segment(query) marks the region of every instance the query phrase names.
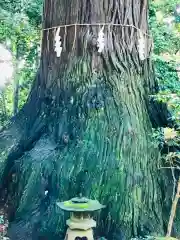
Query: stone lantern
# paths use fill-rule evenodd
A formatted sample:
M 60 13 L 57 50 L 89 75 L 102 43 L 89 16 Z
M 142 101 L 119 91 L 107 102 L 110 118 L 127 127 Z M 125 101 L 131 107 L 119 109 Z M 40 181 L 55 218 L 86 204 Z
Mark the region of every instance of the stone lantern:
M 96 227 L 96 223 L 92 218 L 91 214 L 96 211 L 101 209 L 105 207 L 105 206 L 100 204 L 97 200 L 93 200 L 82 197 L 78 197 L 80 198 L 74 198 L 68 201 L 62 202 L 57 203 L 58 207 L 60 207 L 62 210 L 67 211 L 71 213 L 70 219 L 67 220 L 68 229 L 66 235 L 65 240 L 94 240 L 92 228 Z

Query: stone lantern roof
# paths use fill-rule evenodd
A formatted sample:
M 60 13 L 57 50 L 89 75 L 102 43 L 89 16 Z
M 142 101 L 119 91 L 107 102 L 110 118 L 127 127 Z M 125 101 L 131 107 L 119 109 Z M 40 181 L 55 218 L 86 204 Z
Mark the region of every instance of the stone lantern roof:
M 78 198 L 74 198 L 70 200 L 63 202 L 57 202 L 57 206 L 61 208 L 63 210 L 71 212 L 91 212 L 99 210 L 103 208 L 105 208 L 106 207 L 98 202 L 100 201 L 95 200 L 87 199 L 89 198 L 80 197 Z

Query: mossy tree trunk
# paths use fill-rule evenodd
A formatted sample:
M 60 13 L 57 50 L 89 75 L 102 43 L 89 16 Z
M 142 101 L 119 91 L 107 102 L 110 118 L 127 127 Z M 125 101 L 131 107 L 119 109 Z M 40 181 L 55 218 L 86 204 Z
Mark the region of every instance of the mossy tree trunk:
M 23 231 L 28 232 L 30 238 L 36 239 L 35 235 L 43 235 L 50 239 L 55 239 L 55 236 L 64 236 L 65 217 L 62 212 L 58 211 L 55 204 L 57 200 L 66 200 L 76 195 L 79 191 L 79 175 L 84 172 L 84 194 L 91 198 L 95 198 L 108 206 L 97 219 L 98 223 L 97 235 L 105 236 L 110 239 L 129 239 L 134 236 L 146 234 L 163 233 L 163 226 L 162 197 L 159 182 L 159 152 L 152 140 L 152 127 L 147 108 L 149 94 L 152 94 L 156 86 L 153 75 L 153 69 L 149 58 L 151 46 L 149 39 L 146 35 L 147 59 L 141 62 L 137 51 L 138 39 L 138 28 L 148 33 L 147 18 L 148 0 L 134 0 L 130 1 L 118 0 L 70 0 L 46 0 L 44 6 L 44 17 L 43 28 L 67 24 L 82 23 L 107 23 L 132 25 L 136 27 L 104 26 L 106 45 L 102 54 L 98 53 L 96 43 L 99 30 L 103 26 L 81 26 L 61 27 L 60 35 L 63 39 L 63 50 L 61 58 L 57 58 L 54 49 L 54 37 L 56 29 L 43 31 L 41 64 L 27 102 L 21 111 L 1 134 L 1 158 L 5 160 L 2 176 L 2 189 L 1 194 L 11 207 L 11 213 L 10 218 L 12 222 L 10 232 L 17 239 L 22 239 Z M 48 195 L 43 193 L 48 189 Z

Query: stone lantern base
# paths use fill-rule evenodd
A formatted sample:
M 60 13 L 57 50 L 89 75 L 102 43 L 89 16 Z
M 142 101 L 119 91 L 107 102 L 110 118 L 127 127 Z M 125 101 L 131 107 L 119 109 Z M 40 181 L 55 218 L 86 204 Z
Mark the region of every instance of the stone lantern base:
M 65 240 L 82 240 L 80 239 L 85 240 L 94 240 L 93 233 L 92 229 L 84 230 L 77 230 L 68 228 L 66 235 Z
M 84 218 L 83 217 L 81 218 L 78 217 L 78 219 L 73 213 L 71 217 L 68 221 L 67 219 L 67 224 L 69 227 L 67 231 L 65 240 L 94 240 L 93 236 L 93 232 L 92 228 L 95 227 L 96 227 L 96 222 L 92 219 L 90 217 Z

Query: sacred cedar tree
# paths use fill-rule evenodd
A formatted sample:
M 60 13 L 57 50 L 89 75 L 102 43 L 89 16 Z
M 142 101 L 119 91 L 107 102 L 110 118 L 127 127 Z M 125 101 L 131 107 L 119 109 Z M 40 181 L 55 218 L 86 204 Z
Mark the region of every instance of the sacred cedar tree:
M 9 231 L 12 235 L 12 239 L 31 239 L 38 235 L 50 239 L 61 238 L 65 232 L 65 222 L 64 213 L 56 208 L 56 200 L 67 200 L 84 190 L 83 194 L 91 198 L 95 198 L 107 206 L 98 219 L 98 227 L 96 233 L 109 239 L 129 239 L 134 236 L 154 233 L 163 234 L 166 221 L 169 212 L 163 212 L 161 175 L 158 169 L 159 163 L 159 152 L 152 139 L 152 116 L 150 120 L 148 96 L 154 94 L 157 89 L 150 57 L 151 49 L 151 40 L 148 34 L 148 0 L 134 0 L 130 1 L 118 0 L 58 0 L 54 1 L 44 0 L 44 12 L 41 61 L 38 72 L 27 101 L 22 109 L 12 120 L 8 127 L 2 131 L 0 136 L 1 160 L 5 162 L 2 177 L 1 194 L 8 203 L 11 209 L 9 217 L 12 223 Z M 58 29 L 61 40 L 60 46 L 62 50 L 58 56 L 54 50 L 55 36 Z M 78 176 L 83 171 L 84 185 L 79 189 Z M 100 51 L 96 43 L 99 38 L 102 42 Z M 76 23 L 89 25 L 79 25 L 63 26 Z M 51 27 L 61 25 L 60 29 Z M 11 175 L 16 176 L 14 182 Z M 44 194 L 47 189 L 49 194 Z M 108 25 L 102 23 L 113 23 Z M 112 24 L 122 24 L 126 26 Z

